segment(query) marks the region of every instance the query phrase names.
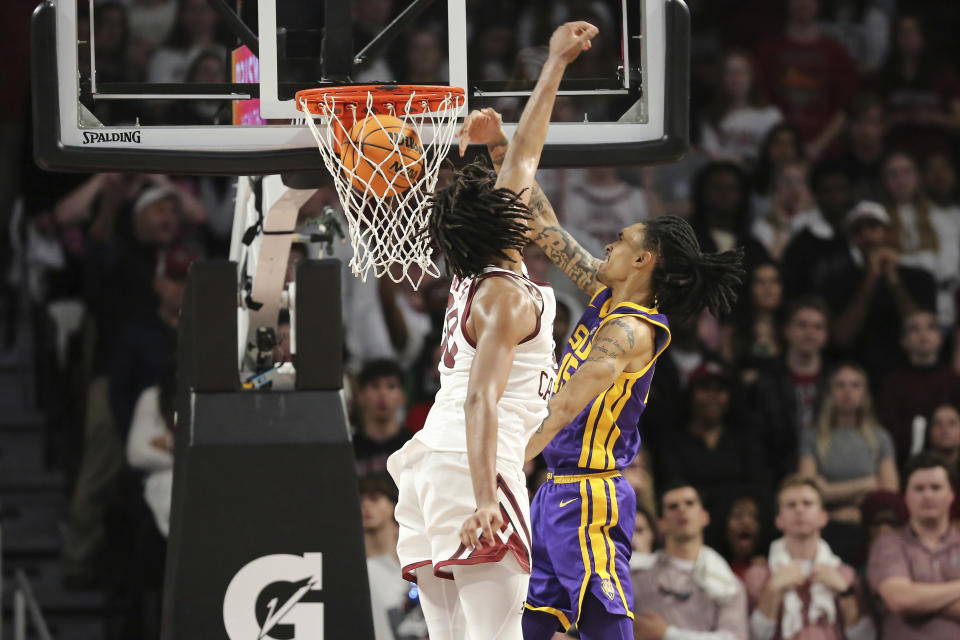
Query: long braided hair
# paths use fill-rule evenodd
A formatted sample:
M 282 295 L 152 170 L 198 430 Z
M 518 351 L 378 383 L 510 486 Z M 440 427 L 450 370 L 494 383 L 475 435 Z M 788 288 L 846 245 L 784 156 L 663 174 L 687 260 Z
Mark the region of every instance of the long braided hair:
M 445 260 L 448 273 L 461 278 L 479 274 L 494 259 L 510 260 L 506 252 L 512 249 L 521 250 L 528 242 L 530 210 L 521 200 L 521 195 L 505 188 L 495 188 L 496 175 L 482 159 L 478 159 L 457 172 L 453 184 L 434 193 L 429 202 L 430 212 L 427 230 Z
M 645 246 L 656 255 L 656 262 L 651 275 L 651 283 L 657 308 L 665 314 L 672 315 L 682 320 L 707 308 L 716 316 L 729 314 L 737 298 L 744 274 L 742 248 L 718 253 L 703 253 L 692 227 L 684 219 L 674 216 L 662 216 L 644 222 Z

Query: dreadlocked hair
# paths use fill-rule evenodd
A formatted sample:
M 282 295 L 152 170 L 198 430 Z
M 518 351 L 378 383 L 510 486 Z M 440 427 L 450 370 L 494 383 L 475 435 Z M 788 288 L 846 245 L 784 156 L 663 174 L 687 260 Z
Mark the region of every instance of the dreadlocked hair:
M 448 273 L 461 278 L 478 274 L 495 259 L 510 260 L 506 252 L 513 249 L 521 251 L 528 242 L 530 210 L 521 200 L 521 194 L 505 188 L 495 188 L 496 175 L 482 159 L 478 159 L 455 173 L 453 184 L 434 193 L 428 203 L 430 210 L 427 230 L 445 260 Z
M 674 216 L 662 216 L 643 223 L 647 247 L 656 254 L 656 262 L 651 275 L 651 284 L 658 309 L 665 314 L 672 315 L 682 320 L 707 308 L 716 316 L 729 314 L 737 298 L 744 274 L 742 248 L 720 253 L 703 253 L 692 227 L 684 219 Z

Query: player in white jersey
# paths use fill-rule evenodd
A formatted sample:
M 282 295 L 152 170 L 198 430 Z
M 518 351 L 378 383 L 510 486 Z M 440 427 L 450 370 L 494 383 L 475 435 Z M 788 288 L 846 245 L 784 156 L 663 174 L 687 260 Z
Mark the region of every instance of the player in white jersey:
M 559 27 L 550 39 L 549 55 L 522 116 L 499 175 L 476 162 L 457 172 L 452 186 L 436 192 L 430 204 L 430 233 L 455 279 L 451 287 L 440 368 L 442 386 L 422 432 L 388 460 L 388 469 L 400 488 L 396 514 L 400 529 L 398 552 L 405 577 L 417 581 L 431 640 L 522 640 L 521 615 L 529 577 L 529 506 L 522 469 L 525 442 L 544 418 L 553 378 L 552 320 L 556 310 L 552 291 L 525 278 L 520 252 L 530 238 L 528 200 L 560 80 L 567 65 L 589 46 L 598 29 L 586 22 L 572 22 Z
M 535 282 L 510 270 L 492 266 L 485 268 L 482 273 L 462 280 L 456 278 L 452 283 L 447 307 L 439 367 L 441 386 L 424 427 L 415 437 L 434 450 L 466 452 L 465 405 L 477 344 L 466 328 L 474 298 L 479 289 L 490 277 L 502 277 L 529 296 L 524 305 L 534 304 L 535 323 L 532 331 L 519 342 L 515 349 L 506 385 L 497 405 L 497 456 L 514 465 L 523 465 L 525 447 L 533 431 L 543 419 L 555 376 L 554 345 L 552 330 L 556 309 L 555 297 L 550 284 Z

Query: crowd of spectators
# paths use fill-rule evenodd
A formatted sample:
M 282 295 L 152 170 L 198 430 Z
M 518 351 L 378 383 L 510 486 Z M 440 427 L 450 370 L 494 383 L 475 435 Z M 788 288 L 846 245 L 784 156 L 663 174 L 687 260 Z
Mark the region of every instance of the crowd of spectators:
M 637 638 L 684 638 L 683 630 L 727 632 L 714 638 L 960 638 L 960 530 L 949 524 L 960 511 L 953 497 L 960 460 L 960 196 L 957 153 L 960 148 L 960 56 L 949 28 L 950 0 L 689 0 L 693 24 L 691 150 L 681 162 L 660 167 L 591 168 L 541 171 L 539 177 L 563 224 L 596 256 L 625 223 L 670 213 L 689 218 L 705 251 L 744 247 L 747 274 L 735 314 L 672 324 L 672 344 L 659 361 L 641 429 L 644 452 L 625 473 L 638 492 L 636 555 Z M 172 351 L 187 269 L 192 259 L 226 256 L 234 206 L 229 178 L 127 174 L 47 174 L 32 165 L 27 139 L 6 124 L 29 124 L 24 92 L 4 105 L 3 153 L 16 169 L 2 176 L 4 309 L 8 318 L 20 299 L 33 316 L 52 461 L 68 471 L 72 499 L 64 530 L 64 577 L 72 586 L 105 586 L 120 604 L 114 637 L 152 637 L 156 630 L 169 502 L 174 433 Z M 386 457 L 420 429 L 439 383 L 437 372 L 449 280 L 427 278 L 417 292 L 386 279 L 360 282 L 344 270 L 343 289 L 348 396 L 367 541 L 379 626 L 404 627 L 404 638 L 422 637 L 409 584 L 390 581 L 393 489 L 383 477 Z M 97 77 L 101 81 L 222 81 L 233 38 L 205 0 L 128 0 L 96 4 Z M 530 15 L 503 9 L 470 35 L 489 55 L 478 75 L 494 81 L 509 76 L 541 27 Z M 586 301 L 534 246 L 523 253 L 532 277 L 553 282 L 559 304 L 554 332 L 558 355 Z M 387 60 L 425 79 L 442 66 L 443 40 L 435 30 L 420 28 L 405 35 L 408 51 Z M 356 3 L 358 42 L 394 17 L 403 2 L 365 0 Z M 186 111 L 166 103 L 154 115 L 185 124 L 222 121 L 224 104 L 197 102 Z M 609 18 L 607 1 L 569 0 L 556 3 L 555 19 L 582 13 Z M 303 206 L 302 219 L 315 217 L 336 195 L 326 187 Z M 129 117 L 121 101 L 90 104 L 104 121 Z M 533 492 L 547 471 L 537 461 L 527 466 Z M 316 247 L 296 246 L 290 261 L 317 256 Z M 20 339 L 5 321 L 4 347 Z M 273 355 L 290 358 L 288 338 Z M 349 259 L 350 246 L 336 246 L 336 257 Z M 573 110 L 561 97 L 558 118 Z

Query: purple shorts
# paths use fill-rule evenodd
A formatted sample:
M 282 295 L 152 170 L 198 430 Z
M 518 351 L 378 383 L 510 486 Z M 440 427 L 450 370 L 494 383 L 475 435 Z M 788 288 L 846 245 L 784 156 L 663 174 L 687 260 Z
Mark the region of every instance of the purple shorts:
M 589 590 L 611 615 L 633 617 L 633 597 L 629 566 L 636 515 L 636 498 L 634 490 L 618 471 L 591 473 L 584 470 L 581 476 L 574 472 L 551 474 L 550 479 L 540 487 L 531 505 L 532 533 L 532 566 L 526 608 L 556 615 L 564 629 L 574 626 L 579 618 L 583 599 Z

